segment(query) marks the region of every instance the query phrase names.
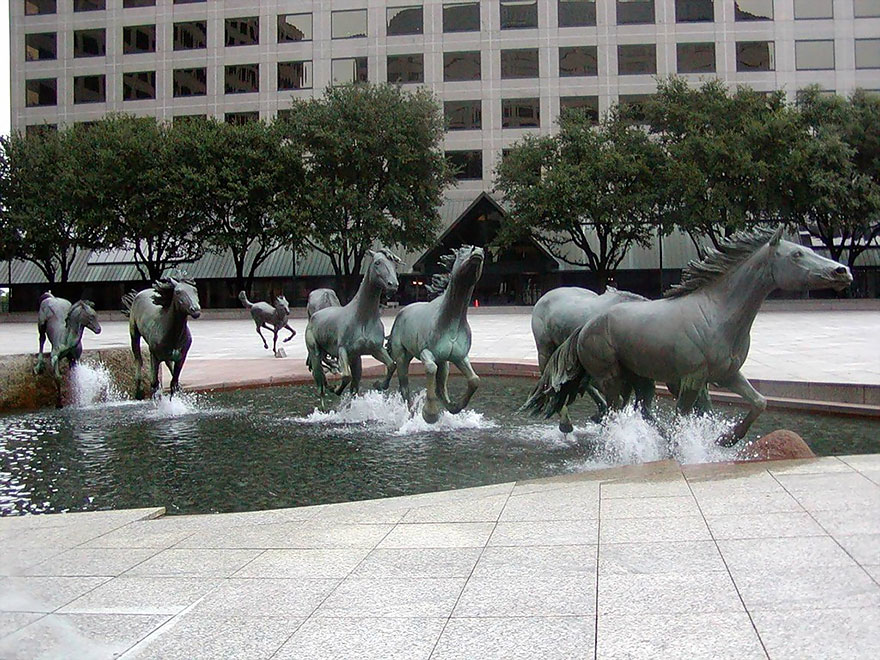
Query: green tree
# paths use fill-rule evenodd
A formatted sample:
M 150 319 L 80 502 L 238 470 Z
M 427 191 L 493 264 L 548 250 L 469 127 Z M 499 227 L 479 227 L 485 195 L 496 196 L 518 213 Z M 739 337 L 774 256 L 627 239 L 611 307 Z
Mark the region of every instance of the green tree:
M 612 113 L 597 125 L 583 113 L 565 113 L 560 120 L 560 132 L 552 136 L 527 136 L 513 147 L 496 169 L 496 186 L 511 208 L 495 242 L 498 247 L 504 247 L 527 235 L 544 244 L 552 254 L 566 263 L 587 267 L 596 275 L 602 290 L 634 243 L 649 247 L 657 220 L 663 187 L 656 182 L 663 180 L 666 165 L 662 151 L 644 131 Z
M 439 225 L 438 209 L 443 189 L 452 180 L 442 150 L 444 124 L 440 106 L 428 90 L 422 89 L 409 93 L 390 85 L 353 84 L 329 87 L 322 98 L 294 101 L 290 118 L 285 124 L 288 137 L 302 140 L 305 182 L 300 191 L 298 206 L 307 224 L 309 246 L 327 256 L 338 279 L 343 280 L 347 289 L 351 286 L 352 276 L 360 273 L 366 251 L 377 244 L 414 250 L 432 244 Z

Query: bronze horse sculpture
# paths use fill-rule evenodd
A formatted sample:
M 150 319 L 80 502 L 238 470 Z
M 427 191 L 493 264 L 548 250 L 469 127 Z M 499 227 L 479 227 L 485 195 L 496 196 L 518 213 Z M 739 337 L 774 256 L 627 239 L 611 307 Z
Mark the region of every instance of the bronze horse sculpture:
M 405 307 L 396 317 L 387 343 L 388 349 L 396 365 L 400 392 L 411 405 L 408 374 L 409 364 L 416 357 L 424 364 L 427 378 L 427 393 L 422 415 L 427 423 L 436 423 L 443 408 L 454 414 L 466 407 L 481 381 L 469 362 L 468 355 L 471 345 L 471 331 L 466 315 L 474 288 L 482 273 L 485 253 L 481 247 L 463 246 L 441 258 L 441 263 L 449 272 L 434 279 L 433 290 L 440 295 L 431 301 L 413 303 Z M 452 403 L 446 386 L 451 361 L 467 379 L 467 391 L 460 402 Z M 384 386 L 388 386 L 392 373 L 388 372 Z
M 395 265 L 400 260 L 388 250 L 381 249 L 377 251 L 368 251 L 371 261 L 355 295 L 349 303 L 344 306 L 326 307 L 315 312 L 308 321 L 305 333 L 305 341 L 308 352 L 307 363 L 315 381 L 319 395 L 323 399 L 327 386 L 323 367 L 331 359 L 335 359 L 342 377 L 339 386 L 333 391 L 340 396 L 347 387 L 353 395 L 358 392 L 362 373 L 361 356 L 369 354 L 384 364 L 389 374 L 394 371 L 394 363 L 384 347 L 385 335 L 380 315 L 380 303 L 382 295 L 390 296 L 397 292 L 398 282 Z
M 45 368 L 44 345 L 47 336 L 51 346 L 50 362 L 54 379 L 58 388 L 59 404 L 61 380 L 60 361 L 66 358 L 72 368 L 82 355 L 82 337 L 84 329 L 88 328 L 97 335 L 102 332 L 93 303 L 85 299 L 72 304 L 67 299 L 56 297 L 49 291 L 41 295 L 38 315 L 39 351 L 34 369 L 34 374 L 41 374 Z
M 141 379 L 143 361 L 140 348 L 141 337 L 145 340 L 150 350 L 150 381 L 151 393 L 154 397 L 159 389 L 159 365 L 164 362 L 171 373 L 170 391 L 172 395 L 180 390 L 179 379 L 192 339 L 187 323 L 189 318 L 198 319 L 201 312 L 195 281 L 184 272 L 175 270 L 154 283 L 151 289 L 128 293 L 123 298 L 124 314 L 128 317 L 132 351 L 136 365 L 136 398 L 144 398 Z
M 751 326 L 764 299 L 774 290 L 799 291 L 826 288 L 842 290 L 853 281 L 848 268 L 799 245 L 782 239 L 782 225 L 775 230 L 760 229 L 734 234 L 699 261 L 693 261 L 683 270 L 681 283 L 668 290 L 663 299 L 612 307 L 574 332 L 554 353 L 524 407 L 536 413 L 560 410 L 588 373 L 611 408 L 621 408 L 625 387 L 630 384 L 644 409 L 649 410 L 655 381 L 674 383 L 678 389 L 676 408 L 682 415 L 691 412 L 702 389 L 711 383 L 736 393 L 750 404 L 750 412 L 717 441 L 727 447 L 742 439 L 766 406 L 766 399 L 752 387 L 740 370 L 748 355 Z
M 319 310 L 328 307 L 342 307 L 339 299 L 334 291 L 328 288 L 319 288 L 310 292 L 307 303 L 307 315 L 309 319 Z
M 289 325 L 290 306 L 284 295 L 278 296 L 274 299 L 274 306 L 264 302 L 251 303 L 248 299 L 245 291 L 241 291 L 238 297 L 243 306 L 249 310 L 256 327 L 256 331 L 263 342 L 264 348 L 268 350 L 268 345 L 260 329 L 267 329 L 273 333 L 273 354 L 278 355 L 277 346 L 278 333 L 283 329 L 290 330 L 290 335 L 282 341 L 287 343 L 296 335 L 296 331 Z

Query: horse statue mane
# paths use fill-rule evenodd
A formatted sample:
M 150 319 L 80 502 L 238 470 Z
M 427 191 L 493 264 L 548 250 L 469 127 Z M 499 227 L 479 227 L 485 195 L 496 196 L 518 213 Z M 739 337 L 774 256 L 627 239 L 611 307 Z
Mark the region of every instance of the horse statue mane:
M 404 261 L 388 249 L 383 247 L 375 251 L 375 254 L 380 254 L 396 264 L 402 264 Z
M 443 294 L 448 288 L 451 280 L 452 269 L 459 254 L 465 250 L 469 250 L 473 247 L 469 245 L 463 245 L 458 248 L 454 249 L 449 253 L 439 257 L 438 263 L 442 270 L 440 273 L 433 275 L 431 280 L 426 286 L 427 291 L 432 298 L 436 298 Z
M 694 291 L 714 281 L 740 264 L 769 242 L 774 235 L 775 229 L 758 227 L 750 230 L 743 230 L 721 240 L 717 249 L 707 247 L 705 256 L 701 259 L 690 261 L 682 272 L 680 283 L 672 286 L 663 293 L 665 298 L 680 297 Z
M 196 286 L 196 282 L 185 270 L 179 269 L 173 269 L 152 284 L 154 292 L 152 299 L 153 303 L 163 308 L 169 307 L 173 300 L 173 295 L 175 287 L 177 283 L 183 283 Z
M 65 324 L 68 329 L 75 329 L 75 320 L 80 310 L 84 307 L 88 307 L 93 313 L 95 310 L 95 302 L 88 300 L 82 299 L 72 304 L 65 320 Z

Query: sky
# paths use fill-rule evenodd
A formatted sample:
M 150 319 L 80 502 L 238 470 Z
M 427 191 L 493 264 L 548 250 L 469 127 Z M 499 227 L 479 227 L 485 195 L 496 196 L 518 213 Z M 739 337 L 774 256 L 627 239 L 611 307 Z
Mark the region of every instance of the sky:
M 10 58 L 9 35 L 9 0 L 0 0 L 0 135 L 8 135 L 11 127 L 10 98 Z

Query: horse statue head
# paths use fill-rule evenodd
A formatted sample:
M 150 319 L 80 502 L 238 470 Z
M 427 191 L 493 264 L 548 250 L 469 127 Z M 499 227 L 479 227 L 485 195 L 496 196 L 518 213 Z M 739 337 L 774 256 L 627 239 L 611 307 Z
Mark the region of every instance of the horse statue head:
M 187 315 L 195 319 L 199 318 L 201 311 L 198 294 L 195 282 L 185 271 L 174 269 L 153 284 L 153 302 L 163 308 L 172 308 L 182 315 Z
M 464 245 L 439 258 L 439 264 L 446 272 L 434 275 L 427 287 L 429 292 L 435 296 L 439 296 L 449 288 L 461 286 L 470 287 L 474 286 L 481 276 L 485 258 L 485 254 L 482 248 L 469 245 Z
M 79 300 L 72 305 L 67 315 L 66 321 L 66 325 L 69 330 L 74 331 L 84 327 L 89 329 L 96 334 L 100 334 L 102 329 L 98 320 L 93 301 L 83 300 Z
M 285 316 L 289 316 L 290 310 L 289 303 L 284 295 L 278 295 L 274 300 L 274 307 L 276 312 Z
M 372 261 L 368 270 L 367 277 L 371 284 L 381 289 L 388 297 L 392 296 L 396 293 L 399 286 L 396 269 L 396 264 L 403 263 L 398 257 L 385 248 L 382 248 L 376 251 L 368 250 L 367 254 L 371 257 Z
M 782 239 L 782 225 L 780 224 L 768 242 L 770 268 L 775 285 L 780 289 L 788 291 L 798 291 L 829 288 L 840 291 L 848 287 L 853 281 L 849 268 L 837 262 L 819 255 L 812 250 L 795 243 Z

